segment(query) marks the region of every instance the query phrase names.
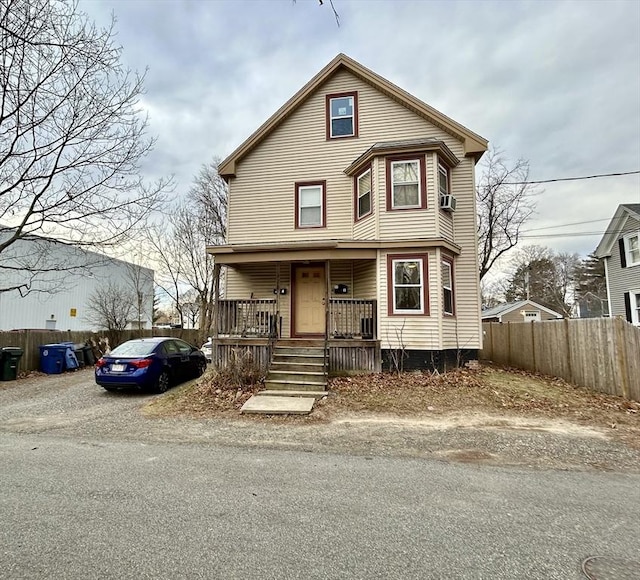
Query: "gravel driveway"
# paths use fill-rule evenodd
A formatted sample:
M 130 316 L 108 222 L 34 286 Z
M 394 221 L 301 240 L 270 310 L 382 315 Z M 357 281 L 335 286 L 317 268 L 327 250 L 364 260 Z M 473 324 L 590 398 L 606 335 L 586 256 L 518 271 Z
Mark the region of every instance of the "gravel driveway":
M 140 407 L 157 395 L 135 392 L 108 393 L 94 383 L 92 368 L 60 375 L 36 376 L 0 384 L 0 433 L 35 434 L 87 441 L 106 440 L 214 444 L 226 446 L 305 450 L 311 452 L 333 452 L 350 454 L 425 457 L 454 461 L 546 468 L 640 472 L 640 450 L 630 448 L 599 431 L 559 421 L 513 420 L 475 415 L 403 419 L 385 416 L 367 415 L 346 416 L 328 423 L 310 421 L 245 417 L 234 419 L 153 418 L 142 415 Z

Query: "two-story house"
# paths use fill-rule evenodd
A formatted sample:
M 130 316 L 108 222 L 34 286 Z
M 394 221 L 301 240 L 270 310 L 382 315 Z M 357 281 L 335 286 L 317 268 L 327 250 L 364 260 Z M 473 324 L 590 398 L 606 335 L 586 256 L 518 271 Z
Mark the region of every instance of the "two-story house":
M 272 342 L 295 344 L 324 341 L 332 371 L 377 370 L 399 355 L 404 369 L 440 366 L 445 362 L 475 357 L 482 340 L 478 267 L 474 167 L 487 148 L 486 140 L 342 53 L 315 76 L 218 166 L 220 174 L 229 184 L 227 245 L 207 248 L 223 271 L 223 283 L 213 331 L 219 351 L 236 344 L 257 345 Z
M 608 227 L 595 252 L 596 256 L 604 260 L 608 299 L 610 315 L 622 317 L 633 324 L 640 326 L 640 204 L 621 204 L 617 209 Z

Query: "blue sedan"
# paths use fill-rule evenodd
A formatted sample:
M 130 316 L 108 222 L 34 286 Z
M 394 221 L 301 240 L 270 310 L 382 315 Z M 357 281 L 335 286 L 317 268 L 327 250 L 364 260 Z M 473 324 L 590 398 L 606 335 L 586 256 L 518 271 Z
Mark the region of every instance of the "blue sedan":
M 188 379 L 201 376 L 205 372 L 207 365 L 206 358 L 200 350 L 181 340 L 169 337 L 156 337 L 131 340 L 120 345 L 98 360 L 95 366 L 95 382 L 108 391 L 131 387 L 153 390 L 160 393 L 166 392 L 171 386 Z

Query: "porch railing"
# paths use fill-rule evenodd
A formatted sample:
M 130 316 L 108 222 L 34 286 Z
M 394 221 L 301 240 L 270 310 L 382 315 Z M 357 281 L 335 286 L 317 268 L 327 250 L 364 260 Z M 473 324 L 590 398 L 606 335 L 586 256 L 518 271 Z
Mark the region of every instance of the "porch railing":
M 217 336 L 250 337 L 280 337 L 280 320 L 275 299 L 239 299 L 237 300 L 218 300 L 216 326 L 214 330 Z
M 328 333 L 328 338 L 343 338 L 348 339 L 353 338 L 372 339 L 376 339 L 376 300 L 354 299 L 335 299 L 333 298 L 329 300 Z

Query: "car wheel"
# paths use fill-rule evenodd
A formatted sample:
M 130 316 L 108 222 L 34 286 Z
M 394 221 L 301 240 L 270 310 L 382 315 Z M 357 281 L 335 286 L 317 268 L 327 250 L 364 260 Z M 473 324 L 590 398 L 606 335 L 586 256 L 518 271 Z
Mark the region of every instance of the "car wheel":
M 170 379 L 168 373 L 164 370 L 157 379 L 155 387 L 155 391 L 159 393 L 165 393 L 170 387 Z
M 201 376 L 205 373 L 207 366 L 206 360 L 199 360 L 197 364 L 197 377 Z

